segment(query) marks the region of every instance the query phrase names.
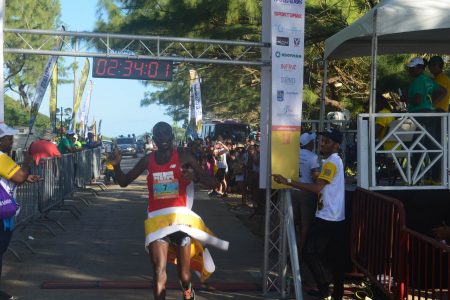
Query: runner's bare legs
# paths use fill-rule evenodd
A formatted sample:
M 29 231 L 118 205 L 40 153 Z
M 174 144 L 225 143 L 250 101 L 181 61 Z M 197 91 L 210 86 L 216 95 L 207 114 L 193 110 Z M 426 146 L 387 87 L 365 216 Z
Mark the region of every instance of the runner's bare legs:
M 169 244 L 165 242 L 161 241 L 156 241 L 149 244 L 149 254 L 153 265 L 154 275 L 153 294 L 155 300 L 164 300 L 166 293 L 167 273 L 166 271 L 167 259 Z

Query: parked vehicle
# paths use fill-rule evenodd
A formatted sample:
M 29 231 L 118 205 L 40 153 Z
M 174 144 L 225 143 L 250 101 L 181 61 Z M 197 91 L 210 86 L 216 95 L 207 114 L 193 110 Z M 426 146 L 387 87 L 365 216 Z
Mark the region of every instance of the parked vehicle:
M 235 142 L 240 143 L 245 143 L 246 139 L 250 133 L 250 126 L 247 124 L 234 121 L 227 120 L 225 121 L 215 121 L 204 123 L 202 125 L 202 130 L 200 136 L 204 140 L 207 136 L 212 140 L 216 140 L 219 136 L 223 139 L 231 139 Z
M 137 156 L 137 142 L 135 138 L 131 137 L 120 137 L 116 139 L 116 143 L 118 148 L 121 152 L 123 156 L 132 156 L 136 158 Z

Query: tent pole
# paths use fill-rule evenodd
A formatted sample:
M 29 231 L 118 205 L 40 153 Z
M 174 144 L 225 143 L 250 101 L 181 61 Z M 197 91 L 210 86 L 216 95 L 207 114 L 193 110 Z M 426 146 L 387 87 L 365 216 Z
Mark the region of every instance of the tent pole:
M 319 132 L 322 132 L 324 129 L 325 108 L 326 98 L 326 92 L 328 76 L 328 60 L 324 59 L 323 62 L 324 69 L 323 74 L 323 79 L 322 86 L 320 109 L 319 128 Z
M 371 60 L 371 86 L 369 102 L 369 188 L 376 185 L 375 174 L 375 156 L 374 152 L 375 146 L 375 120 L 372 114 L 376 113 L 376 98 L 377 64 L 378 40 L 378 9 L 375 9 L 373 15 L 373 30 L 372 37 Z
M 0 122 L 4 122 L 4 68 L 3 70 L 4 62 L 4 55 L 3 51 L 4 45 L 4 32 L 3 32 L 5 20 L 5 12 L 6 4 L 5 0 L 0 0 Z

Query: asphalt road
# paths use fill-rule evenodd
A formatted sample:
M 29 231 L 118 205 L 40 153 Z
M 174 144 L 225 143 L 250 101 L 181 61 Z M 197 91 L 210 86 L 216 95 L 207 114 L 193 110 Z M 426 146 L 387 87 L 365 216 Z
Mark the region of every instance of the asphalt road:
M 18 299 L 67 299 L 152 299 L 150 284 L 152 276 L 151 264 L 143 245 L 144 240 L 143 223 L 146 216 L 147 189 L 144 175 L 140 176 L 137 181 L 125 189 L 112 184 L 97 197 L 87 192 L 76 194 L 90 201 L 91 205 L 85 206 L 79 199 L 69 203 L 77 206 L 83 212 L 78 220 L 68 212 L 51 212 L 50 217 L 61 222 L 64 226 L 64 231 L 50 222 L 46 222 L 57 233 L 54 237 L 45 228 L 37 224 L 29 226 L 22 231 L 16 230 L 11 246 L 24 261 L 20 262 L 9 252 L 5 254 L 2 278 L 2 289 L 14 295 Z M 263 240 L 242 223 L 230 209 L 225 200 L 208 198 L 206 190 L 198 188 L 193 209 L 202 217 L 207 225 L 217 236 L 230 242 L 230 249 L 225 252 L 210 248 L 217 270 L 203 287 L 196 278 L 194 283 L 197 288 L 197 299 L 267 299 L 261 296 L 261 275 L 260 271 L 263 260 Z M 169 266 L 169 288 L 167 299 L 181 299 L 175 266 Z M 122 168 L 126 173 L 139 159 L 125 157 L 122 162 Z M 31 253 L 20 241 L 26 241 L 36 253 Z

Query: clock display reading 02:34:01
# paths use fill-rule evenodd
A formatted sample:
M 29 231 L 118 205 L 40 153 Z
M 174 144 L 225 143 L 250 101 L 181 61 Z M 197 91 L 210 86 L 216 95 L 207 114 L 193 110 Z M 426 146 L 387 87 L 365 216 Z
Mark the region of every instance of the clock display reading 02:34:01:
M 93 64 L 92 77 L 97 78 L 107 78 L 130 79 L 148 80 L 167 81 L 172 81 L 173 69 L 173 61 L 166 61 L 143 59 L 106 58 L 99 58 L 93 57 Z

